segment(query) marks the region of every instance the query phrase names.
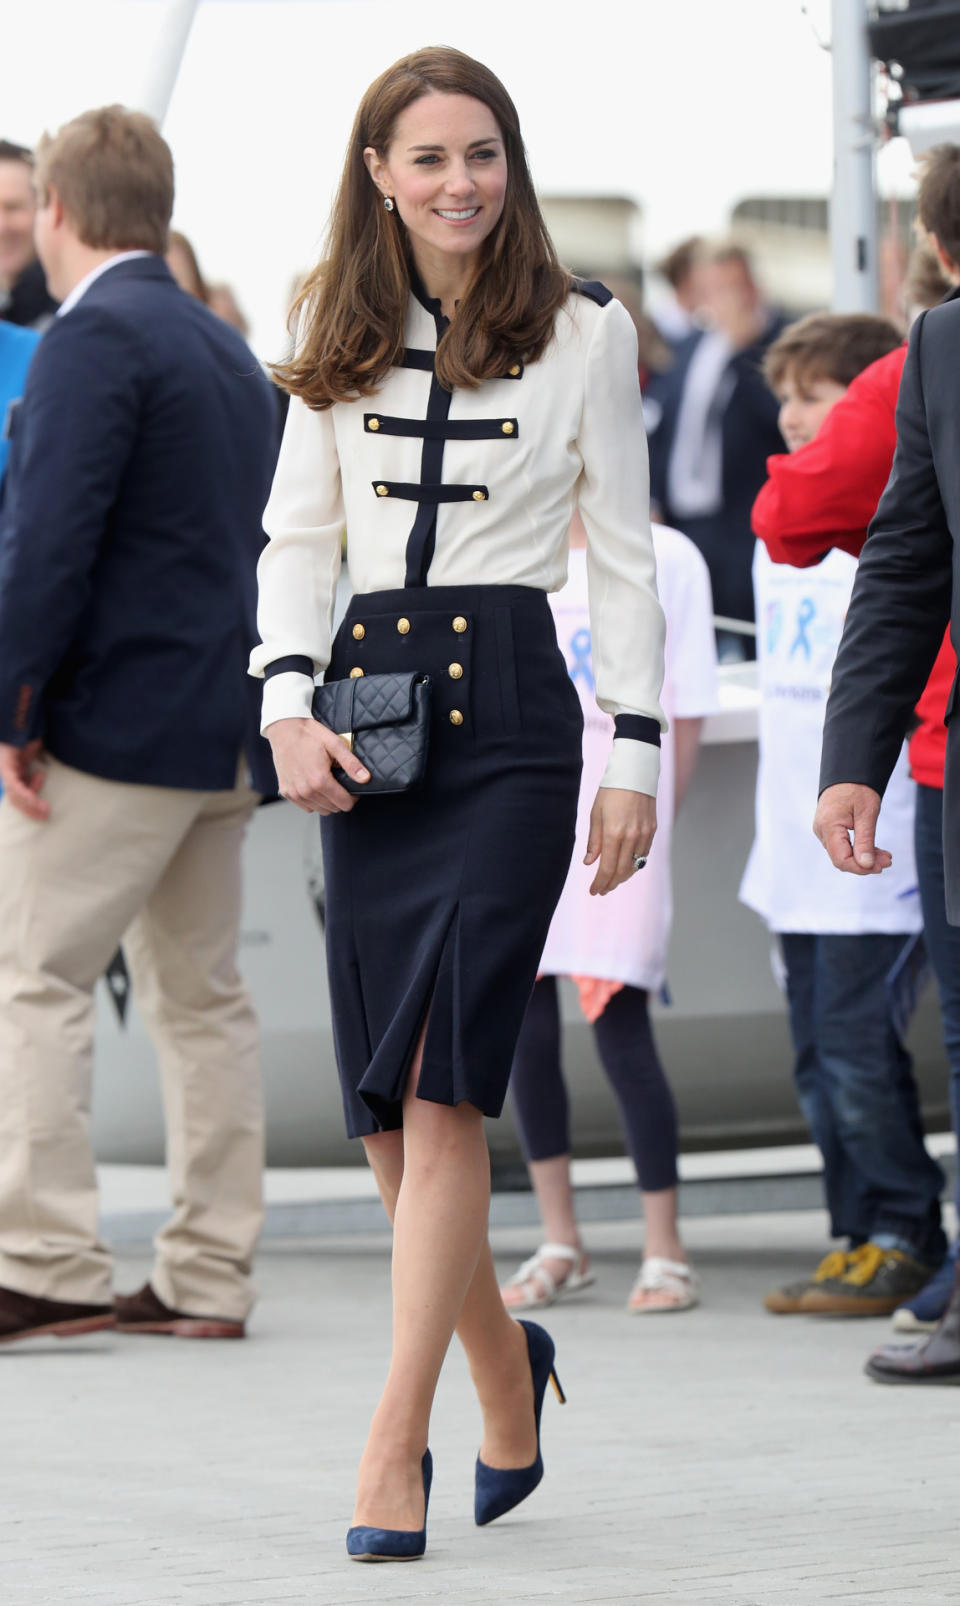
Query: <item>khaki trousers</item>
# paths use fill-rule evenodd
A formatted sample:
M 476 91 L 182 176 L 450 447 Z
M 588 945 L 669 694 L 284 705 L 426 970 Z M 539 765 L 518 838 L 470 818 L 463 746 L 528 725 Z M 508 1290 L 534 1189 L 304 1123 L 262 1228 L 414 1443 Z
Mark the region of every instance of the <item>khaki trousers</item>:
M 165 1304 L 187 1313 L 244 1319 L 252 1304 L 251 1261 L 262 1222 L 263 1124 L 256 1017 L 236 963 L 241 907 L 241 845 L 257 796 L 241 781 L 232 792 L 201 792 L 117 783 L 81 772 L 48 757 L 44 796 L 52 805 L 48 822 L 29 821 L 4 798 L 0 804 L 0 1285 L 36 1296 L 81 1303 L 109 1303 L 113 1271 L 109 1249 L 98 1239 L 96 1174 L 90 1136 L 93 1053 L 93 989 L 122 938 L 137 1001 L 154 1041 L 161 1073 L 174 1215 L 158 1236 L 151 1283 Z

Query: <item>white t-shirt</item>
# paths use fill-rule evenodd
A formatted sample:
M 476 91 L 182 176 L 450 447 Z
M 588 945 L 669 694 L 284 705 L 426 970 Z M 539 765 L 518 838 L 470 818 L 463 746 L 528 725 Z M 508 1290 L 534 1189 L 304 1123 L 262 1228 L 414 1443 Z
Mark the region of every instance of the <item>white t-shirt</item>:
M 584 711 L 583 769 L 575 850 L 567 881 L 552 923 L 540 968 L 547 975 L 585 975 L 622 982 L 648 990 L 663 985 L 672 913 L 670 850 L 674 809 L 674 758 L 672 730 L 663 735 L 658 803 L 658 829 L 647 866 L 605 898 L 588 896 L 597 866 L 583 866 L 591 810 L 609 750 L 613 722 L 596 705 L 592 668 L 585 551 L 571 550 L 568 585 L 550 597 L 560 644 Z M 665 669 L 662 704 L 668 719 L 704 717 L 717 708 L 716 662 L 709 570 L 695 545 L 680 532 L 655 524 L 652 531 L 660 600 L 666 620 Z
M 894 865 L 880 875 L 861 877 L 836 871 L 813 832 L 824 718 L 832 672 L 857 567 L 856 559 L 835 549 L 818 565 L 804 570 L 772 562 L 764 545 L 758 541 L 754 564 L 760 708 L 755 840 L 740 890 L 740 899 L 759 914 L 774 932 L 848 934 L 917 932 L 922 926 L 913 844 L 914 788 L 903 749 L 885 795 L 877 829 L 877 844 L 891 851 Z

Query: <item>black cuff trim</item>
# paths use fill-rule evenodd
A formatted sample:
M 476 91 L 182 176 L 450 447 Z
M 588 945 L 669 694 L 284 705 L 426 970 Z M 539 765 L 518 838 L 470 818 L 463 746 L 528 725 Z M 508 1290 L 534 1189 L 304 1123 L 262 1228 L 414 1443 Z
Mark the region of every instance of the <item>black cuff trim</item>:
M 486 502 L 489 498 L 488 487 L 481 485 L 432 484 L 382 481 L 372 481 L 372 485 L 376 496 L 383 498 L 389 497 L 427 504 L 451 503 L 471 501 Z
M 313 660 L 305 655 L 291 655 L 272 661 L 264 670 L 264 680 L 268 679 L 278 674 L 289 672 L 295 672 L 307 675 L 313 680 L 315 672 Z
M 456 440 L 517 439 L 519 433 L 518 420 L 514 418 L 502 418 L 490 420 L 407 419 L 368 412 L 364 417 L 364 431 L 369 433 L 437 441 Z
M 659 748 L 661 744 L 661 731 L 658 721 L 650 717 L 628 714 L 617 714 L 614 719 L 615 737 L 633 739 Z

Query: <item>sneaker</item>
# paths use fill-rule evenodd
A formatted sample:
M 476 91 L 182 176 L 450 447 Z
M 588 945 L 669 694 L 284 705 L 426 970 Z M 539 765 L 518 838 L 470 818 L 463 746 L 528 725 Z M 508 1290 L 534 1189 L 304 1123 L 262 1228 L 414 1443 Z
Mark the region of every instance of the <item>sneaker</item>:
M 776 1314 L 799 1314 L 803 1308 L 803 1299 L 807 1291 L 825 1281 L 842 1277 L 848 1268 L 855 1263 L 860 1250 L 847 1252 L 836 1250 L 827 1254 L 820 1263 L 813 1274 L 801 1280 L 773 1290 L 765 1296 L 764 1305 L 769 1312 Z
M 824 1279 L 808 1289 L 802 1298 L 801 1309 L 804 1314 L 837 1314 L 859 1316 L 887 1315 L 919 1292 L 934 1275 L 936 1268 L 924 1264 L 903 1251 L 884 1249 L 871 1242 L 855 1252 L 855 1263 L 839 1277 Z
M 895 1331 L 907 1334 L 929 1332 L 936 1328 L 945 1312 L 953 1291 L 956 1265 L 956 1261 L 948 1256 L 937 1272 L 919 1293 L 895 1311 L 892 1324 Z

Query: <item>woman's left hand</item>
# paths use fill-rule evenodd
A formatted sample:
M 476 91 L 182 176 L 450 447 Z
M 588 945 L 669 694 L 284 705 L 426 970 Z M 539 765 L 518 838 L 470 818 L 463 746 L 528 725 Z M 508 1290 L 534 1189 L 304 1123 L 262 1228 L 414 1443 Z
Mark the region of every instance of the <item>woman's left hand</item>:
M 588 866 L 599 860 L 598 870 L 590 889 L 591 895 L 606 894 L 629 879 L 636 873 L 635 856 L 646 857 L 650 852 L 657 826 L 655 798 L 632 790 L 600 787 L 591 812 L 588 844 L 584 862 Z

